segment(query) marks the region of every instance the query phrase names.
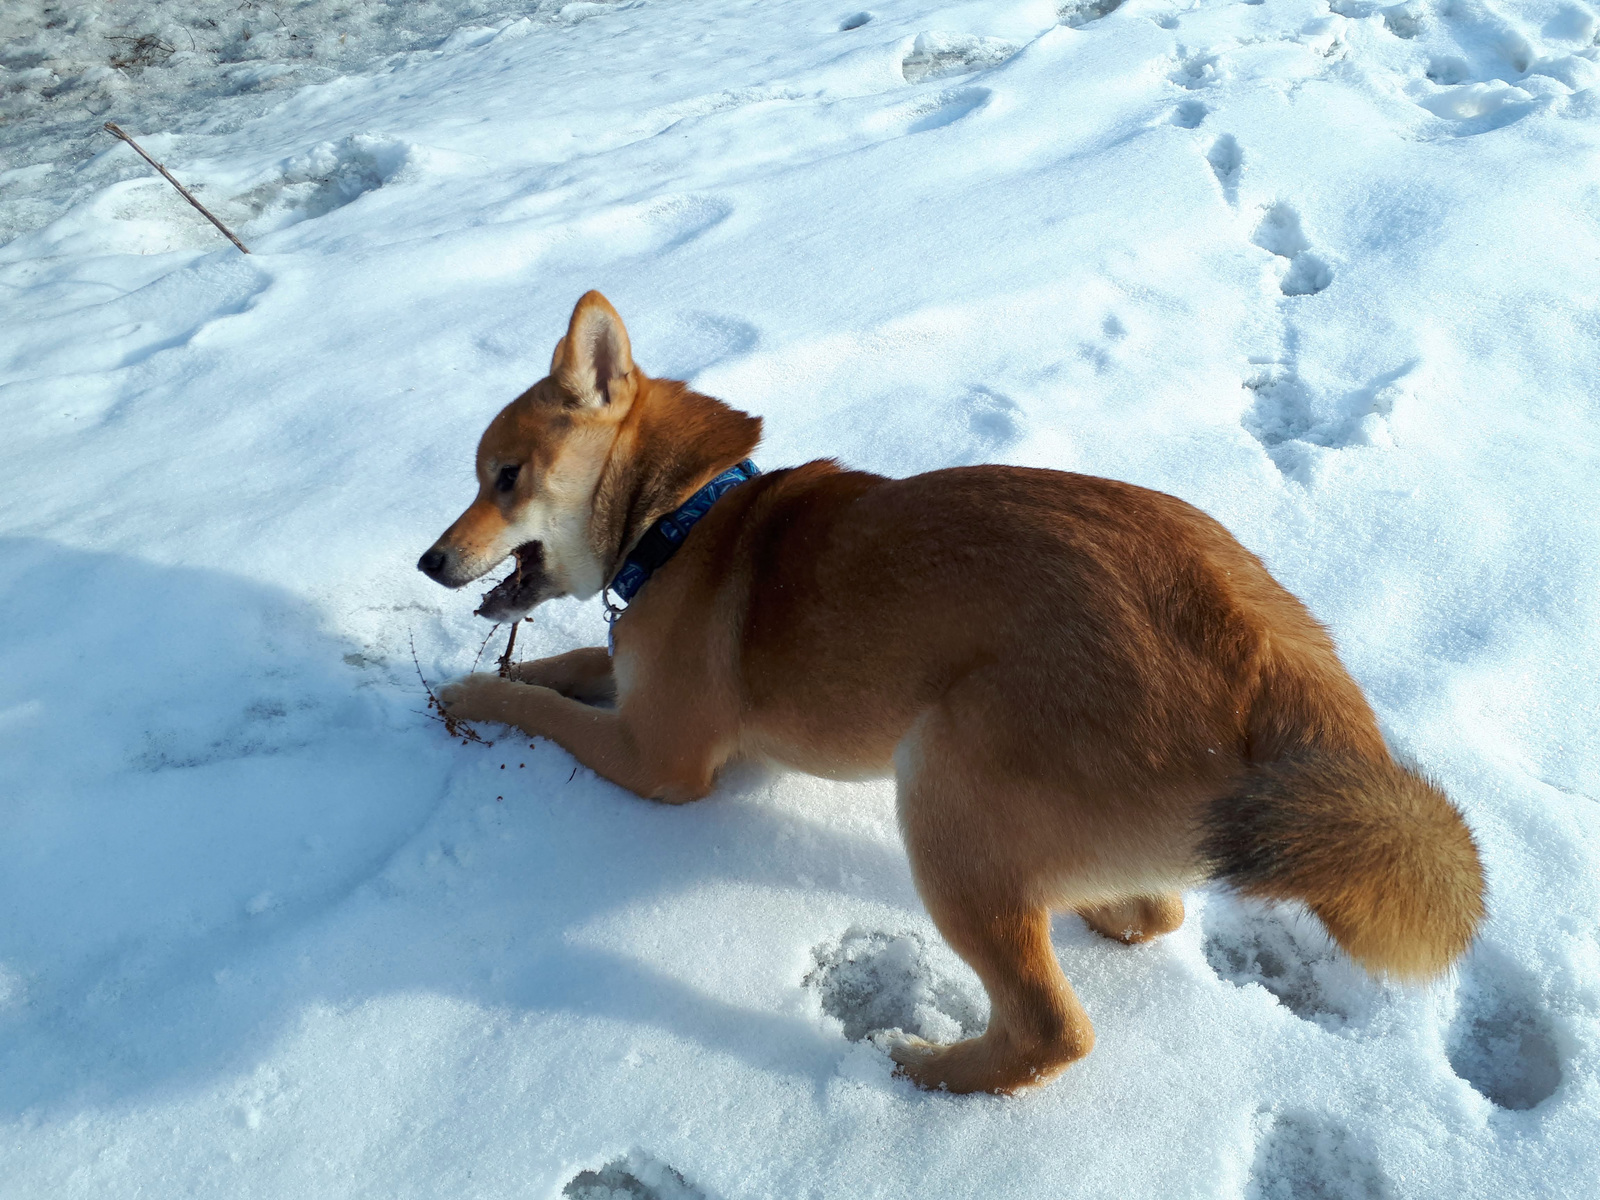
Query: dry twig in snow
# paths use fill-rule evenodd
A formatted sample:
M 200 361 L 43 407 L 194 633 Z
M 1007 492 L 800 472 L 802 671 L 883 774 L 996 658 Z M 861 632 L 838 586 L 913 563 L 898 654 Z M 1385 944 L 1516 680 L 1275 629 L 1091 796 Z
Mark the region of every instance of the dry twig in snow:
M 153 158 L 130 136 L 113 122 L 106 122 L 102 128 L 129 145 L 175 187 L 181 195 L 219 230 L 242 252 L 246 254 L 250 253 L 246 246 L 215 216 L 203 205 L 160 163 Z

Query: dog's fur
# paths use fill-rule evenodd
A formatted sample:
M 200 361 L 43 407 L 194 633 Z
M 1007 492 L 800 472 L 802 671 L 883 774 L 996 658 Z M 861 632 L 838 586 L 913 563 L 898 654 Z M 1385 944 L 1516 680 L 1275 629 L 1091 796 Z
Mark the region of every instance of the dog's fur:
M 597 646 L 516 667 L 514 681 L 473 674 L 439 693 L 451 716 L 504 722 L 556 741 L 594 771 L 639 795 L 678 804 L 705 796 L 729 759 L 752 756 L 832 778 L 895 776 L 899 816 L 916 883 L 938 928 L 983 980 L 993 1007 L 983 1036 L 942 1047 L 906 1037 L 891 1049 L 905 1074 L 924 1087 L 1005 1092 L 1047 1080 L 1090 1050 L 1094 1032 L 1051 950 L 1049 911 L 1072 908 L 1104 936 L 1134 943 L 1174 930 L 1184 918 L 1179 888 L 1221 877 L 1246 895 L 1303 902 L 1367 969 L 1420 980 L 1440 972 L 1465 950 L 1484 914 L 1482 872 L 1470 831 L 1437 786 L 1391 759 L 1370 708 L 1321 626 L 1220 524 L 1177 498 L 1119 482 L 1045 470 L 979 465 L 893 480 L 820 461 L 764 475 L 722 497 L 616 623 L 614 658 Z M 518 568 L 486 598 L 484 614 L 513 620 L 549 596 L 594 596 L 650 524 L 756 447 L 761 423 L 711 398 L 637 370 L 623 323 L 602 295 L 581 298 L 548 375 L 492 420 L 477 451 L 478 498 L 418 564 L 441 583 L 459 588 L 515 554 Z

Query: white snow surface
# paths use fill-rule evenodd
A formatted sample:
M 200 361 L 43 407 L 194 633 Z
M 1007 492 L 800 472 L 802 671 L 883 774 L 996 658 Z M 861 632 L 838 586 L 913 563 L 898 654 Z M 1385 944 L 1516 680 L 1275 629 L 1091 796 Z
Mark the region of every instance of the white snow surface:
M 107 109 L 14 105 L 0 199 L 20 233 L 0 248 L 0 755 L 0 1194 L 8 1196 L 827 1197 L 1594 1197 L 1600 1189 L 1600 22 L 1592 0 L 1082 2 L 885 0 L 868 10 L 751 0 L 549 4 L 348 59 L 318 42 L 327 78 L 239 100 L 222 84 L 181 106 L 153 64 L 118 77 L 131 129 L 250 244 L 242 256 L 117 142 L 83 148 Z M 1196 891 L 1183 929 L 1150 947 L 1117 947 L 1061 916 L 1055 943 L 1099 1033 L 1095 1051 L 1049 1087 L 1015 1099 L 921 1094 L 893 1076 L 876 1031 L 896 1026 L 946 1038 L 982 1026 L 985 997 L 918 904 L 894 825 L 892 789 L 737 767 L 699 804 L 657 807 L 598 780 L 557 747 L 484 727 L 494 746 L 461 745 L 427 717 L 410 644 L 431 681 L 469 669 L 488 629 L 411 565 L 470 498 L 474 441 L 497 408 L 541 375 L 577 295 L 602 288 L 628 320 L 638 361 L 766 417 L 765 467 L 827 455 L 893 474 L 993 460 L 1098 473 L 1169 491 L 1219 517 L 1329 624 L 1397 752 L 1436 775 L 1463 809 L 1484 851 L 1493 913 L 1471 955 L 1435 986 L 1403 989 L 1361 976 L 1306 916 Z M 599 606 L 557 602 L 521 628 L 526 657 L 603 640 Z M 72 58 L 41 19 L 13 72 Z M 283 13 L 336 31 L 334 4 Z

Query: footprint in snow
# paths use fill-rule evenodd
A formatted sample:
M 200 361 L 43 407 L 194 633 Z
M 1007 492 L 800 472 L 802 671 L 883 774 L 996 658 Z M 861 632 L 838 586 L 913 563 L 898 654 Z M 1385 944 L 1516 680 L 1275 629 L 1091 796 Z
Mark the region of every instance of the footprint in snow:
M 1332 269 L 1323 259 L 1312 253 L 1297 212 L 1288 204 L 1277 202 L 1267 209 L 1252 238 L 1253 243 L 1286 260 L 1287 266 L 1279 280 L 1280 289 L 1285 296 L 1314 295 L 1326 289 L 1333 281 Z
M 668 1165 L 637 1150 L 593 1170 L 582 1171 L 566 1184 L 560 1195 L 569 1200 L 706 1200 L 706 1194 L 688 1183 L 681 1174 Z
M 1563 1073 L 1551 1019 L 1541 1005 L 1533 979 L 1507 959 L 1496 960 L 1490 953 L 1480 948 L 1458 991 L 1459 1008 L 1447 1036 L 1447 1055 L 1453 1071 L 1499 1108 L 1520 1111 L 1536 1108 L 1559 1088 Z
M 1440 23 L 1435 42 L 1449 38 L 1456 53 L 1438 52 L 1428 56 L 1424 76 L 1433 87 L 1406 87 L 1416 104 L 1453 124 L 1451 136 L 1468 137 L 1500 129 L 1549 106 L 1565 90 L 1569 94 L 1591 88 L 1596 74 L 1592 54 L 1595 24 L 1593 15 L 1570 5 L 1540 31 L 1549 52 L 1541 52 L 1520 32 L 1477 7 L 1442 5 L 1428 19 Z M 1382 10 L 1386 27 L 1398 37 L 1414 37 L 1424 28 L 1423 11 L 1416 0 Z M 1579 44 L 1578 52 L 1564 54 L 1549 44 L 1558 41 Z
M 968 437 L 970 461 L 975 463 L 987 460 L 1022 437 L 1023 421 L 1019 406 L 1007 396 L 980 385 L 974 385 L 961 399 L 952 417 L 960 416 L 951 425 L 959 429 L 959 418 L 964 418 Z M 1114 316 L 1108 317 L 1103 329 L 1112 340 L 1118 340 L 1127 333 Z
M 1471 66 L 1463 59 L 1457 56 L 1435 56 L 1430 58 L 1425 74 L 1427 79 L 1442 86 L 1454 86 L 1468 82 L 1475 82 Z
M 863 11 L 852 14 L 846 17 L 840 22 L 839 32 L 847 32 L 859 28 L 869 23 L 872 19 L 872 13 Z
M 1334 1031 L 1344 1028 L 1350 1020 L 1368 1012 L 1381 993 L 1341 952 L 1312 917 L 1290 906 L 1263 906 L 1221 895 L 1209 897 L 1201 919 L 1204 957 L 1220 979 L 1242 988 L 1257 983 L 1296 1016 Z
M 803 977 L 803 984 L 817 992 L 823 1011 L 841 1022 L 846 1039 L 860 1042 L 875 1033 L 896 1029 L 937 1042 L 949 1042 L 981 1033 L 988 1019 L 983 1004 L 966 985 L 944 974 L 930 963 L 925 940 L 916 932 L 892 933 L 851 926 L 838 941 L 814 948 L 812 969 Z
M 1397 37 L 1407 40 L 1416 37 L 1421 31 L 1423 10 L 1420 0 L 1408 0 L 1404 3 L 1385 5 L 1377 0 L 1330 0 L 1329 8 L 1332 13 L 1353 20 L 1363 20 L 1379 14 L 1387 31 Z
M 1121 7 L 1123 0 L 1068 0 L 1068 2 L 1060 5 L 1057 10 L 1059 24 L 1074 28 L 1080 27 L 1103 18 Z
M 1408 0 L 1408 2 L 1391 6 L 1381 10 L 1385 28 L 1396 37 L 1408 41 L 1418 36 L 1423 29 L 1422 7 L 1418 0 Z
M 1021 47 L 1015 43 L 998 38 L 929 31 L 919 34 L 901 65 L 902 77 L 909 83 L 974 72 L 1001 64 L 1016 54 Z
M 403 141 L 366 134 L 355 134 L 334 142 L 323 142 L 283 161 L 272 178 L 227 202 L 222 211 L 245 209 L 244 219 L 258 233 L 282 228 L 307 220 L 324 216 L 393 181 L 412 160 L 412 147 Z
M 1314 405 L 1311 391 L 1297 373 L 1291 346 L 1284 361 L 1257 362 L 1255 372 L 1241 383 L 1255 398 L 1241 415 L 1241 424 L 1259 443 L 1286 477 L 1305 483 L 1313 446 L 1337 450 L 1356 446 L 1391 447 L 1395 444 L 1389 421 L 1397 405 L 1407 402 L 1412 392 L 1409 379 L 1422 363 L 1414 358 L 1372 378 L 1366 385 L 1349 391 L 1336 400 L 1326 399 Z M 1323 412 L 1320 420 L 1313 408 Z
M 1540 56 L 1529 41 L 1513 29 L 1503 26 L 1496 28 L 1490 22 L 1472 21 L 1478 28 L 1471 29 L 1467 38 L 1456 38 L 1465 53 L 1471 53 L 1477 64 L 1474 68 L 1463 56 L 1433 56 L 1426 73 L 1429 79 L 1441 83 L 1455 83 L 1496 79 L 1515 82 L 1528 73 Z M 1452 10 L 1446 9 L 1444 14 L 1447 21 L 1451 19 Z
M 1241 417 L 1241 425 L 1253 436 L 1286 476 L 1296 476 L 1302 463 L 1292 443 L 1304 442 L 1314 425 L 1310 394 L 1291 363 L 1259 363 L 1256 372 L 1243 381 L 1243 387 L 1254 395 L 1254 400 Z
M 1472 82 L 1454 86 L 1418 101 L 1421 107 L 1441 118 L 1456 122 L 1452 136 L 1468 137 L 1493 131 L 1514 123 L 1545 106 L 1547 102 L 1521 87 L 1496 80 L 1487 82 Z
M 1230 134 L 1221 134 L 1206 153 L 1207 160 L 1224 193 L 1225 198 L 1230 205 L 1237 206 L 1239 186 L 1243 165 L 1243 152 L 1235 137 Z
M 1289 1113 L 1272 1118 L 1258 1144 L 1245 1190 L 1246 1200 L 1387 1200 L 1395 1193 L 1376 1163 L 1371 1148 L 1350 1131 L 1332 1121 L 1305 1113 Z
M 1172 109 L 1169 115 L 1170 123 L 1181 128 L 1192 129 L 1196 128 L 1204 121 L 1210 110 L 1205 104 L 1197 100 L 1188 100 L 1179 104 Z
M 1216 82 L 1220 76 L 1218 61 L 1216 55 L 1192 55 L 1182 60 L 1177 69 L 1169 77 L 1170 81 L 1187 90 L 1197 90 Z

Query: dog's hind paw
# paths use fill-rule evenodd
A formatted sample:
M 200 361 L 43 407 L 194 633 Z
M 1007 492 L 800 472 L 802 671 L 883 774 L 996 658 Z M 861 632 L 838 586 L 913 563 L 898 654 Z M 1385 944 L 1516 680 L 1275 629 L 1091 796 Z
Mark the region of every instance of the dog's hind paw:
M 1013 1079 L 1014 1072 L 997 1073 L 984 1052 L 981 1037 L 945 1045 L 935 1044 L 914 1036 L 892 1031 L 883 1040 L 890 1057 L 898 1064 L 895 1073 L 923 1089 L 932 1091 L 941 1090 L 959 1094 L 978 1092 L 1009 1092 L 1031 1081 L 1026 1078 Z
M 898 1029 L 892 1029 L 871 1034 L 869 1040 L 892 1059 L 897 1065 L 894 1073 L 926 1089 L 935 1090 L 944 1086 L 943 1081 L 932 1076 L 937 1073 L 929 1071 L 930 1063 L 948 1046 L 935 1043 Z
M 990 1033 L 943 1046 L 897 1031 L 890 1031 L 874 1039 L 898 1065 L 895 1072 L 925 1090 L 942 1090 L 958 1094 L 981 1092 L 1008 1094 L 1046 1083 L 1087 1052 L 1092 1042 L 1092 1031 L 1079 1043 L 1037 1047 L 1031 1052 L 1022 1051 L 1002 1035 Z
M 919 1055 L 938 1049 L 939 1045 L 899 1029 L 875 1031 L 866 1038 L 870 1043 L 889 1055 L 895 1062 L 902 1065 L 916 1061 Z
M 992 1063 L 982 1037 L 942 1045 L 896 1031 L 888 1031 L 879 1041 L 897 1064 L 896 1073 L 924 1090 L 940 1090 L 958 1094 L 978 1092 L 1008 1093 L 1034 1081 L 1027 1072 L 994 1069 L 1001 1064 Z

